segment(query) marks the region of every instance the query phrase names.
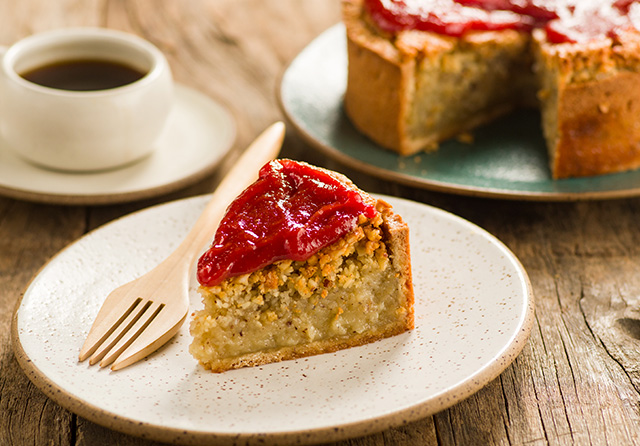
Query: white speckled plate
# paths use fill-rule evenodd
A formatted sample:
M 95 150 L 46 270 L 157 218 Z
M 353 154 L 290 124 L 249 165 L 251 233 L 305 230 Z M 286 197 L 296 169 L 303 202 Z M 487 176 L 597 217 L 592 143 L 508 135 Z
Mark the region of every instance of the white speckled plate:
M 186 352 L 190 341 L 186 324 L 173 340 L 151 357 L 117 373 L 77 362 L 77 355 L 91 323 L 108 291 L 149 269 L 176 247 L 204 206 L 207 197 L 197 197 L 150 208 L 105 225 L 75 242 L 52 259 L 31 282 L 15 312 L 12 329 L 15 354 L 29 378 L 53 400 L 86 418 L 113 429 L 158 440 L 185 443 L 241 444 L 262 442 L 276 444 L 332 441 L 375 432 L 433 414 L 471 395 L 500 374 L 511 363 L 526 343 L 533 322 L 533 299 L 527 275 L 514 255 L 496 238 L 471 223 L 430 206 L 385 196 L 411 228 L 411 245 L 416 303 L 416 330 L 375 343 L 330 354 L 216 374 L 205 371 Z M 191 281 L 192 308 L 201 306 L 194 277 Z
M 194 183 L 212 172 L 232 147 L 236 136 L 236 126 L 234 117 L 224 106 L 198 91 L 182 85 L 176 85 L 176 101 L 165 128 L 156 143 L 158 147 L 151 155 L 124 167 L 101 172 L 85 173 L 63 172 L 41 168 L 21 159 L 6 147 L 4 141 L 0 140 L 0 194 L 15 198 L 39 202 L 70 205 L 91 205 L 127 202 L 169 193 Z

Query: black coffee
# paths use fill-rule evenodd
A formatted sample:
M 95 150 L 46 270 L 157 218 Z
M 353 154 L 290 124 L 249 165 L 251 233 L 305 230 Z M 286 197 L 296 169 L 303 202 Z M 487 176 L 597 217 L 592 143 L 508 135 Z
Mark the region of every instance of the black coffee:
M 145 74 L 127 65 L 116 62 L 100 60 L 83 60 L 62 61 L 36 68 L 20 74 L 25 80 L 47 87 L 64 90 L 79 91 L 90 91 L 110 89 L 126 85 L 141 79 Z

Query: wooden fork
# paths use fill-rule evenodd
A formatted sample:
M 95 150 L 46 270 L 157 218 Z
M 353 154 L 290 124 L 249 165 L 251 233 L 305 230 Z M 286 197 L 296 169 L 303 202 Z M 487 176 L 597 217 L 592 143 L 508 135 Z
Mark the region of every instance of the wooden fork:
M 111 370 L 119 370 L 147 356 L 168 341 L 178 330 L 185 320 L 189 309 L 188 286 L 190 269 L 196 257 L 211 239 L 229 203 L 252 182 L 257 178 L 257 173 L 261 166 L 277 156 L 284 138 L 285 128 L 283 122 L 277 122 L 265 130 L 248 148 L 218 186 L 210 201 L 188 234 L 175 251 L 155 268 L 138 278 L 117 288 L 107 296 L 90 330 L 79 355 L 80 362 L 90 358 L 91 366 L 99 362 L 102 368 L 113 363 Z

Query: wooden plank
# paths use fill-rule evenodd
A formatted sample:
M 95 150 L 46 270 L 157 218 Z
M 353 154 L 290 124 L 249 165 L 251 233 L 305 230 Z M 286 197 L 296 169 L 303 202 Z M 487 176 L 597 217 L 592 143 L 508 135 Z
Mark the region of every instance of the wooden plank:
M 84 209 L 36 205 L 0 197 L 0 445 L 44 444 L 71 445 L 74 436 L 73 421 L 76 417 L 48 399 L 29 381 L 18 365 L 13 355 L 10 337 L 11 318 L 16 303 L 32 277 L 53 255 L 82 234 L 85 230 Z

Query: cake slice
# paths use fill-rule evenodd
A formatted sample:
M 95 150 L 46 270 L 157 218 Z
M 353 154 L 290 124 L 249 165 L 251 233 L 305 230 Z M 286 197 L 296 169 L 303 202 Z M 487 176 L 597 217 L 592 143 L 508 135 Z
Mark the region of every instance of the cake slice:
M 199 259 L 197 272 L 204 308 L 195 313 L 190 326 L 193 339 L 189 352 L 206 368 L 218 372 L 334 351 L 371 342 L 410 330 L 414 325 L 413 300 L 408 227 L 386 202 L 374 198 L 357 188 L 344 175 L 291 160 L 275 160 L 262 167 L 257 181 L 243 192 L 229 207 L 215 235 L 212 245 Z

